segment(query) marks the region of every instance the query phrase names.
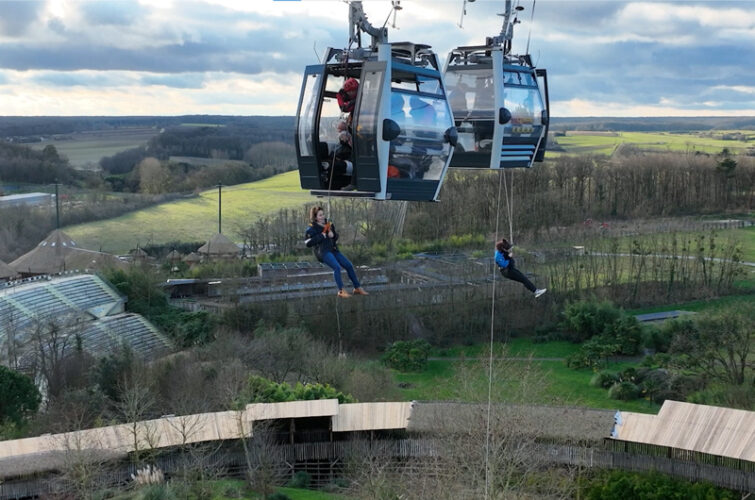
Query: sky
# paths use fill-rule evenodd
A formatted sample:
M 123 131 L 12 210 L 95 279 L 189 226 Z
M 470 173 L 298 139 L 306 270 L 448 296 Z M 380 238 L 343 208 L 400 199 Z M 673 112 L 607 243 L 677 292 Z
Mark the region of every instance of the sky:
M 78 115 L 113 116 L 210 114 L 233 115 L 295 115 L 304 66 L 317 63 L 327 47 L 345 48 L 348 44 L 348 6 L 343 0 L 45 0 L 0 0 L 0 116 Z M 755 0 L 724 1 L 622 0 L 513 0 L 523 6 L 515 32 L 514 53 L 529 50 L 537 66 L 548 70 L 552 116 L 755 116 Z M 460 28 L 463 0 L 402 0 L 394 29 L 390 0 L 365 0 L 363 7 L 373 25 L 388 23 L 390 41 L 409 41 L 431 44 L 443 63 L 454 46 L 482 44 L 485 36 L 499 34 L 503 0 L 479 0 L 466 4 L 466 15 Z

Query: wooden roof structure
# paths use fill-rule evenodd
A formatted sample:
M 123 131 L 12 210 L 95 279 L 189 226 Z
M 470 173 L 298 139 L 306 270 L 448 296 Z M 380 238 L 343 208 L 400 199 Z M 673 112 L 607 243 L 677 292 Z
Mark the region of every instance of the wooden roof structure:
M 54 230 L 33 249 L 10 263 L 11 267 L 22 275 L 54 274 L 75 269 L 99 269 L 105 267 L 125 267 L 126 264 L 113 255 L 101 252 L 80 248 L 73 239 L 61 230 Z
M 743 410 L 695 404 L 666 400 L 657 415 L 651 415 L 628 412 L 617 412 L 615 426 L 611 437 L 618 440 L 643 443 L 680 449 L 755 462 L 755 412 Z
M 64 458 L 68 451 L 85 450 L 115 456 L 121 456 L 134 450 L 134 427 L 136 432 L 139 449 L 151 449 L 203 442 L 236 439 L 254 434 L 254 422 L 275 419 L 304 418 L 321 416 L 336 418 L 344 412 L 338 429 L 355 431 L 380 429 L 382 423 L 404 427 L 408 426 L 411 403 L 370 403 L 341 405 L 337 399 L 248 404 L 243 411 L 228 411 L 179 416 L 171 416 L 129 424 L 122 424 L 58 434 L 4 441 L 0 441 L 0 480 L 4 477 L 5 470 L 11 470 L 10 464 L 27 463 L 24 473 L 50 469 L 60 465 L 56 460 L 45 460 L 41 458 L 58 456 Z
M 197 252 L 203 255 L 216 257 L 229 256 L 240 256 L 241 249 L 227 237 L 221 233 L 216 233 L 208 242 L 197 250 Z
M 0 259 L 0 280 L 7 279 L 11 279 L 17 276 L 19 274 L 7 264 Z

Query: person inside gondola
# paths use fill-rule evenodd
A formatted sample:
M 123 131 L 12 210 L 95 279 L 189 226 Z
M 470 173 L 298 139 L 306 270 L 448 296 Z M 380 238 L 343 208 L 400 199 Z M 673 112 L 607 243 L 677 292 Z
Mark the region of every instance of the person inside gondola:
M 340 190 L 352 190 L 356 189 L 351 180 L 353 173 L 353 164 L 351 160 L 353 146 L 351 133 L 348 130 L 348 126 L 345 120 L 340 120 L 337 125 L 339 143 L 336 146 L 334 153 L 334 167 L 336 172 L 340 172 L 343 179 L 348 178 L 349 182 Z
M 369 295 L 366 291 L 362 288 L 351 263 L 338 249 L 337 243 L 338 237 L 334 224 L 326 219 L 322 207 L 314 206 L 309 210 L 310 224 L 305 233 L 305 243 L 307 247 L 313 248 L 314 254 L 317 259 L 332 268 L 334 272 L 334 277 L 338 290 L 337 296 L 341 298 L 348 298 L 352 295 L 344 289 L 344 285 L 341 275 L 341 268 L 345 269 L 354 287 L 353 295 Z
M 539 289 L 522 273 L 516 268 L 511 245 L 506 239 L 502 239 L 496 243 L 495 260 L 502 275 L 508 279 L 522 283 L 529 291 L 533 293 L 536 298 L 544 294 L 548 290 L 544 288 Z
M 351 162 L 352 148 L 352 137 L 348 130 L 345 120 L 340 120 L 336 125 L 338 141 L 332 153 L 327 152 L 327 143 L 323 143 L 322 179 L 327 189 L 355 189 L 351 183 L 353 172 L 353 163 Z M 331 165 L 333 168 L 331 172 Z
M 359 86 L 359 82 L 354 78 L 347 78 L 342 87 L 337 94 L 337 100 L 340 110 L 345 113 L 348 113 L 347 125 L 350 129 Z

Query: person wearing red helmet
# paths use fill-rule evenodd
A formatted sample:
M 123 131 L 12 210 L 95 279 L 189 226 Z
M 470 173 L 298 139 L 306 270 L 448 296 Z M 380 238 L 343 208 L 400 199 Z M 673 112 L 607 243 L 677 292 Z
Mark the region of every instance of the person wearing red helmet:
M 353 78 L 348 78 L 344 83 L 342 88 L 338 91 L 337 96 L 338 105 L 343 112 L 353 113 L 359 86 L 359 82 Z

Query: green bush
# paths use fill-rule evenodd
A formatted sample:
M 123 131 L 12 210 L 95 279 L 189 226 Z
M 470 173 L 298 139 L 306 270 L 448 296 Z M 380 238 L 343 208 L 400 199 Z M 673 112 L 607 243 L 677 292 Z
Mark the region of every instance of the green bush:
M 41 395 L 39 391 L 31 378 L 4 366 L 0 365 L 0 425 L 7 421 L 19 426 L 28 417 L 36 413 L 41 402 Z
M 663 499 L 676 500 L 734 500 L 740 498 L 735 492 L 717 487 L 707 482 L 699 482 L 693 483 L 671 477 L 657 472 L 643 473 L 615 470 L 598 472 L 596 476 L 584 483 L 580 484 L 580 489 L 584 489 L 584 495 L 578 495 L 589 500 L 658 500 Z
M 625 381 L 614 383 L 610 388 L 608 393 L 610 398 L 626 401 L 637 399 L 640 393 L 638 386 L 631 382 Z
M 381 362 L 388 367 L 404 372 L 416 372 L 423 371 L 426 367 L 431 348 L 430 344 L 424 339 L 407 341 L 398 341 L 391 344 L 381 358 Z
M 337 399 L 341 403 L 351 403 L 355 402 L 354 398 L 350 395 L 345 394 L 327 384 L 302 384 L 298 382 L 294 387 L 287 383 L 277 383 L 260 376 L 253 375 L 249 377 L 238 402 L 240 406 L 252 403 L 261 403 L 282 402 L 302 400 Z
M 563 312 L 563 318 L 560 325 L 563 330 L 567 331 L 572 340 L 576 342 L 583 342 L 603 333 L 607 325 L 611 325 L 617 321 L 622 316 L 622 311 L 608 301 L 598 302 L 594 301 L 581 301 L 567 304 Z
M 311 483 L 311 475 L 305 471 L 297 471 L 287 485 L 289 487 L 303 489 L 308 489 Z
M 619 381 L 617 374 L 604 370 L 594 374 L 590 381 L 590 386 L 594 387 L 603 388 L 609 388 L 615 383 Z
M 274 492 L 274 493 L 267 495 L 266 500 L 292 500 L 289 496 L 282 492 Z
M 164 484 L 155 484 L 146 486 L 139 491 L 138 500 L 172 500 L 176 498 L 176 496 L 168 484 L 162 483 Z

